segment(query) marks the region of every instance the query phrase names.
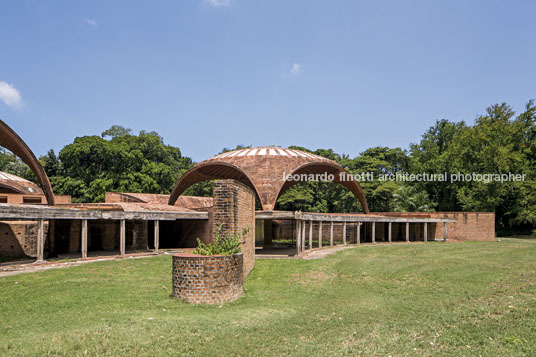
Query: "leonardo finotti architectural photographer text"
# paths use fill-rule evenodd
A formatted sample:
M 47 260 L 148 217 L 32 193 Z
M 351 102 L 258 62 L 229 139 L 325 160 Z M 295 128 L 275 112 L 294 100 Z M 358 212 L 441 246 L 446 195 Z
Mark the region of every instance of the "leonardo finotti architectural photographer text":
M 354 174 L 343 172 L 336 175 L 328 173 L 316 174 L 288 174 L 283 172 L 283 181 L 294 181 L 298 182 L 311 181 L 322 181 L 331 182 L 336 180 L 339 182 L 352 181 L 365 182 L 376 181 L 423 182 L 448 182 L 452 183 L 459 182 L 481 182 L 485 183 L 500 182 L 525 181 L 526 174 L 503 173 L 499 174 L 485 173 L 448 173 L 446 172 L 437 174 L 425 173 L 412 174 L 405 172 L 401 172 L 385 174 L 376 174 L 372 172 L 365 172 Z

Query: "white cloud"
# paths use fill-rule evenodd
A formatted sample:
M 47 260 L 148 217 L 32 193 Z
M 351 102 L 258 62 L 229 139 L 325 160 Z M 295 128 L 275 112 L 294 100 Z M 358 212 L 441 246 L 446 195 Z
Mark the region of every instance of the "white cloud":
M 86 21 L 89 26 L 96 29 L 98 26 L 97 21 L 94 19 L 87 19 Z
M 294 63 L 290 71 L 290 74 L 293 76 L 297 76 L 301 71 L 301 64 L 297 63 Z
M 215 7 L 227 7 L 230 5 L 231 1 L 232 0 L 205 0 L 206 2 L 207 3 Z
M 19 91 L 12 85 L 4 81 L 0 81 L 0 100 L 10 107 L 15 108 L 20 108 L 22 105 L 22 98 Z

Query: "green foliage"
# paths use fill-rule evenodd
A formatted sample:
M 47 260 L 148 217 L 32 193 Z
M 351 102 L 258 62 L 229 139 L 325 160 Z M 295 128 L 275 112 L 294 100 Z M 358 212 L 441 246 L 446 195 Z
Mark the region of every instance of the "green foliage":
M 105 138 L 106 137 L 116 138 L 117 137 L 126 135 L 130 135 L 132 134 L 132 130 L 128 128 L 122 127 L 124 126 L 115 125 L 111 125 L 113 126 L 109 129 L 101 133 L 101 137 Z
M 393 210 L 393 195 L 398 189 L 399 183 L 391 181 L 383 181 L 379 180 L 379 175 L 395 174 L 401 171 L 407 171 L 408 163 L 407 153 L 399 148 L 377 147 L 368 149 L 352 160 L 346 159 L 346 165 L 342 165 L 352 174 L 371 173 L 374 175 L 374 180 L 361 182 L 360 183 L 367 199 L 370 211 L 384 212 Z
M 455 138 L 468 129 L 464 122 L 456 123 L 449 122 L 448 120 L 443 119 L 438 121 L 422 136 L 421 143 L 410 145 L 410 172 L 415 173 L 423 173 L 438 174 L 446 172 L 454 172 L 453 165 L 453 156 L 449 149 Z M 440 182 L 415 182 L 411 184 L 416 186 L 421 190 L 425 190 L 437 205 L 439 210 L 448 211 L 453 211 L 460 210 L 461 208 L 456 198 L 456 189 L 453 185 Z
M 0 148 L 0 171 L 12 174 L 26 179 L 31 181 L 36 182 L 35 176 L 27 165 L 19 158 L 4 148 Z
M 179 149 L 164 144 L 163 140 L 157 133 L 141 131 L 138 136 L 130 134 L 132 130 L 117 126 L 113 126 L 108 130 L 102 133 L 102 137 L 96 136 L 88 136 L 76 138 L 73 143 L 64 147 L 57 157 L 52 150 L 41 159 L 56 194 L 67 194 L 72 196 L 74 202 L 102 202 L 106 191 L 156 193 L 169 193 L 179 177 L 193 165 L 191 158 L 183 157 Z M 108 141 L 103 137 L 112 137 Z
M 203 181 L 198 183 L 191 186 L 185 190 L 184 195 L 192 196 L 211 197 L 212 197 L 213 187 L 213 181 L 208 180 L 210 181 Z
M 363 181 L 359 183 L 363 189 L 371 211 L 389 211 L 393 209 L 392 197 L 398 189 L 398 183 L 390 181 L 381 181 L 377 179 L 379 174 L 388 174 L 406 170 L 408 166 L 408 158 L 406 152 L 399 148 L 377 147 L 369 149 L 352 159 L 345 155 L 336 154 L 333 150 L 319 149 L 315 151 L 311 151 L 302 147 L 290 147 L 298 150 L 307 151 L 327 158 L 337 162 L 352 174 L 358 174 L 370 172 L 374 174 L 375 179 L 371 181 Z M 286 210 L 299 210 L 313 212 L 357 212 L 362 211 L 361 206 L 350 191 L 338 184 L 329 182 L 307 182 L 294 185 L 279 198 L 276 208 Z
M 250 148 L 253 146 L 251 145 L 245 145 L 239 144 L 234 148 L 224 148 L 218 153 L 221 154 L 226 152 L 233 151 L 243 149 Z
M 536 194 L 534 190 L 536 182 L 536 127 L 536 108 L 533 101 L 528 101 L 525 111 L 516 117 L 511 107 L 504 103 L 491 106 L 486 110 L 486 114 L 478 117 L 472 127 L 462 122 L 457 124 L 442 120 L 424 134 L 420 143 L 411 146 L 411 164 L 413 172 L 448 173 L 469 173 L 496 174 L 509 173 L 526 175 L 525 181 L 492 182 L 488 183 L 476 181 L 413 183 L 420 189 L 425 190 L 436 204 L 439 211 L 460 210 L 483 211 L 491 211 L 496 213 L 498 229 L 515 226 L 536 226 Z
M 375 147 L 365 150 L 354 158 L 336 153 L 331 149 L 311 150 L 293 145 L 289 148 L 310 152 L 336 161 L 352 174 L 373 173 L 374 181 L 360 181 L 371 211 L 406 211 L 435 209 L 439 211 L 492 211 L 496 213 L 498 230 L 514 228 L 528 232 L 536 226 L 536 125 L 536 105 L 531 100 L 518 116 L 506 103 L 491 106 L 470 125 L 463 122 L 455 123 L 445 119 L 439 120 L 423 134 L 419 143 L 411 144 L 408 152 L 399 148 Z M 135 136 L 130 129 L 115 125 L 98 136 L 85 136 L 64 147 L 57 156 L 52 150 L 40 158 L 56 194 L 70 194 L 75 202 L 102 202 L 106 191 L 157 193 L 169 193 L 178 178 L 193 165 L 192 160 L 182 156 L 179 149 L 166 145 L 157 133 L 142 131 Z M 320 212 L 358 212 L 362 210 L 352 193 L 340 185 L 327 182 L 307 182 L 294 185 L 278 199 L 275 209 Z M 525 180 L 520 182 L 412 182 L 404 183 L 378 180 L 378 176 L 398 172 L 437 174 L 466 173 L 500 174 L 504 173 L 525 174 Z M 15 174 L 35 182 L 35 177 L 26 165 L 8 151 L 2 150 L 0 154 L 0 170 Z M 186 190 L 187 195 L 212 196 L 212 181 L 206 181 L 194 185 Z M 238 145 L 235 150 L 251 146 Z M 232 150 L 225 148 L 222 152 Z
M 431 202 L 428 195 L 425 191 L 418 191 L 417 186 L 403 185 L 399 187 L 397 192 L 393 194 L 394 203 L 395 207 L 394 210 L 398 212 L 428 212 L 433 211 L 433 207 L 435 206 L 435 203 Z
M 366 150 L 357 157 L 351 158 L 346 155 L 339 155 L 330 150 L 311 151 L 301 147 L 291 148 L 308 151 L 336 161 L 353 174 L 368 172 L 374 173 L 374 181 L 360 181 L 371 211 L 426 211 L 434 209 L 441 211 L 491 211 L 496 213 L 498 230 L 513 226 L 526 232 L 536 227 L 536 144 L 536 106 L 529 100 L 523 112 L 516 116 L 511 107 L 504 103 L 490 106 L 484 115 L 479 116 L 472 127 L 464 122 L 454 123 L 445 119 L 439 120 L 427 130 L 418 144 L 412 144 L 408 153 L 399 148 L 377 147 Z M 336 184 L 309 182 L 295 185 L 280 197 L 276 209 L 299 210 L 317 212 L 355 212 L 360 210 L 358 202 L 349 191 Z M 441 182 L 427 181 L 404 183 L 378 180 L 378 175 L 398 172 L 440 174 L 465 173 L 499 174 L 509 173 L 525 175 L 525 181 L 493 182 L 488 183 L 476 181 Z
M 246 227 L 243 231 L 239 233 L 233 234 L 229 232 L 223 236 L 222 232 L 223 224 L 220 224 L 217 229 L 216 235 L 212 243 L 206 244 L 202 242 L 198 237 L 197 239 L 198 245 L 196 249 L 194 250 L 194 254 L 205 255 L 205 256 L 212 255 L 231 255 L 236 254 L 241 252 L 241 238 L 249 232 L 250 228 Z

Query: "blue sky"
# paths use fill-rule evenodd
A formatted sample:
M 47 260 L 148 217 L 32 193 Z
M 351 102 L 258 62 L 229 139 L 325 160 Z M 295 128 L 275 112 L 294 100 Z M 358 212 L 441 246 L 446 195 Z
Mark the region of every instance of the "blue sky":
M 223 148 L 238 145 L 298 145 L 310 148 L 328 148 L 354 156 L 371 146 L 408 147 L 409 143 L 415 142 L 437 118 L 471 122 L 492 103 L 507 102 L 520 112 L 528 100 L 536 97 L 536 23 L 533 19 L 536 1 L 282 1 L 226 0 L 142 1 L 0 1 L 0 117 L 20 134 L 38 156 L 52 148 L 57 151 L 78 136 L 98 134 L 116 123 L 136 130 L 158 131 L 167 143 L 181 148 L 183 154 L 199 161 L 214 155 Z

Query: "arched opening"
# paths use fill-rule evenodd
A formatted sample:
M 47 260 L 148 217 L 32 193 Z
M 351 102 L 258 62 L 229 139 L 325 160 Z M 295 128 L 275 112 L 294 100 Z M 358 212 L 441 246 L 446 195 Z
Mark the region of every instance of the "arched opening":
M 301 210 L 296 207 L 282 207 L 278 203 L 279 199 L 287 192 L 295 193 L 289 200 L 318 200 L 320 195 L 326 196 L 321 199 L 327 204 L 333 204 L 330 200 L 340 200 L 345 195 L 346 208 L 339 207 L 332 209 L 326 209 L 329 207 L 316 207 L 304 205 L 303 211 L 338 213 L 347 212 L 356 212 L 361 210 L 365 213 L 369 213 L 367 202 L 360 185 L 355 181 L 349 180 L 350 174 L 339 165 L 335 163 L 323 162 L 315 162 L 302 165 L 293 171 L 278 192 L 273 206 L 280 210 Z M 283 251 L 288 249 L 295 250 L 298 225 L 294 219 L 264 219 L 259 225 L 259 230 L 263 233 L 257 242 L 270 252 L 277 250 Z M 318 221 L 313 228 L 316 238 L 320 229 L 325 231 L 329 226 L 319 226 Z M 348 226 L 347 232 L 349 237 L 356 232 L 356 227 Z M 311 177 L 333 182 L 311 182 Z M 304 190 L 294 190 L 294 188 L 304 188 Z M 348 190 L 353 196 L 347 195 Z M 306 197 L 310 195 L 316 197 Z M 335 229 L 340 229 L 339 225 Z
M 170 196 L 168 203 L 170 205 L 174 205 L 182 194 L 189 188 L 197 184 L 209 181 L 220 180 L 234 180 L 250 188 L 255 192 L 256 206 L 260 208 L 260 200 L 258 192 L 256 188 L 247 175 L 239 168 L 231 164 L 225 163 L 200 163 L 182 176 L 176 184 Z M 160 248 L 192 248 L 197 246 L 197 236 L 191 234 L 198 232 L 202 232 L 201 236 L 212 235 L 212 226 L 207 225 L 200 221 L 192 220 L 179 220 L 171 222 L 162 222 L 160 226 Z M 149 239 L 150 243 L 152 239 L 150 235 Z
M 224 179 L 228 179 L 235 180 L 253 189 L 259 202 L 261 200 L 257 189 L 248 176 L 239 168 L 232 164 L 217 162 L 219 163 L 203 163 L 199 164 L 184 174 L 178 181 L 172 191 L 168 203 L 170 205 L 174 205 L 180 195 L 189 187 L 197 183 L 209 180 Z
M 275 204 L 282 194 L 288 190 L 291 187 L 306 180 L 301 179 L 302 176 L 314 175 L 318 177 L 324 174 L 328 175 L 332 175 L 334 183 L 344 186 L 353 193 L 353 194 L 358 200 L 364 213 L 369 213 L 368 205 L 363 192 L 358 182 L 350 178 L 350 174 L 343 168 L 335 163 L 331 164 L 332 163 L 321 162 L 323 163 L 310 163 L 303 165 L 295 170 L 290 175 L 290 177 L 299 179 L 286 180 L 278 192 Z

